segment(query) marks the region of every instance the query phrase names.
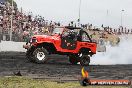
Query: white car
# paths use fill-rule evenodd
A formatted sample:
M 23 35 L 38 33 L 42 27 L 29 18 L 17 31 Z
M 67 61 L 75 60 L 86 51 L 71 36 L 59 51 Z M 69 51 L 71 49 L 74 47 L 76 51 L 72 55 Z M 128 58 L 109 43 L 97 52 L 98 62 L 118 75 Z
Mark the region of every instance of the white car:
M 105 42 L 101 37 L 98 41 L 97 48 L 97 52 L 106 52 L 106 47 Z

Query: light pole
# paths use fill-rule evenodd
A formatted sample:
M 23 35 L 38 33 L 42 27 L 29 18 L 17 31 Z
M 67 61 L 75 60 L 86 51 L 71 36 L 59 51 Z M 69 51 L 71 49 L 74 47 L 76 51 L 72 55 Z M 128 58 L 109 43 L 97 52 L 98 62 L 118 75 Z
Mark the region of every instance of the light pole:
M 80 0 L 79 7 L 79 17 L 78 22 L 80 27 L 80 20 L 81 8 L 81 0 Z
M 121 27 L 123 27 L 123 14 L 124 10 L 121 10 Z
M 106 15 L 106 27 L 110 26 L 109 25 L 109 10 L 107 10 Z
M 11 14 L 11 22 L 10 35 L 10 41 L 12 41 L 12 36 L 13 24 L 13 0 L 12 0 L 11 7 L 11 11 L 12 9 Z

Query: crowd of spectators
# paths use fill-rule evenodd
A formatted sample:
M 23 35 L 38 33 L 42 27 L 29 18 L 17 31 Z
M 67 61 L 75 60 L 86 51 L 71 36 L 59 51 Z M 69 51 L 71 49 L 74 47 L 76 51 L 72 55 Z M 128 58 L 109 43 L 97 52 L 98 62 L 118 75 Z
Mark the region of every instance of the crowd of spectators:
M 1 1 L 0 6 L 0 40 L 10 40 L 10 36 L 9 36 L 11 31 L 11 16 L 13 20 L 12 21 L 13 22 L 12 29 L 12 40 L 15 41 L 20 41 L 18 42 L 26 41 L 32 36 L 36 34 L 48 34 L 52 32 L 54 30 L 52 30 L 55 26 L 59 26 L 62 24 L 58 22 L 49 21 L 45 20 L 45 18 L 41 16 L 37 15 L 38 16 L 33 16 L 32 12 L 31 12 L 27 14 L 23 13 L 23 10 L 19 11 L 17 7 L 15 6 L 12 7 L 10 3 L 8 2 L 2 3 Z M 96 28 L 91 24 L 81 24 L 81 28 L 82 27 L 90 31 L 98 31 L 107 32 L 109 34 L 121 35 L 122 34 L 132 34 L 132 30 L 121 27 L 117 29 L 113 29 L 109 27 L 103 27 L 103 24 L 101 28 Z M 91 36 L 96 34 L 97 33 L 93 32 L 93 34 L 91 34 Z M 103 33 L 100 34 L 103 36 Z
M 1 1 L 0 6 L 0 34 L 2 39 L 4 35 L 6 37 L 6 41 L 7 40 L 11 39 L 9 37 L 11 29 L 11 18 L 11 16 L 13 20 L 12 21 L 13 22 L 12 29 L 12 40 L 15 41 L 26 41 L 31 36 L 35 34 L 43 34 L 47 33 L 45 34 L 52 32 L 52 30 L 57 24 L 59 27 L 60 23 L 58 23 L 51 21 L 46 21 L 44 18 L 44 17 L 38 15 L 33 17 L 32 12 L 28 13 L 28 15 L 27 15 L 21 11 L 18 10 L 17 7 L 14 6 L 12 7 L 9 2 L 2 3 Z

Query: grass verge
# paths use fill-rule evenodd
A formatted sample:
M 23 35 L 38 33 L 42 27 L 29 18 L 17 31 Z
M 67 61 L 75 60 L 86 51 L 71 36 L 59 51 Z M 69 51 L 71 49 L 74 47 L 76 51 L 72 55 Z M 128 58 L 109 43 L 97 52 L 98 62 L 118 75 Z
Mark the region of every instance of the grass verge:
M 38 80 L 22 77 L 3 77 L 1 78 L 0 79 L 0 88 L 128 88 L 130 87 L 122 86 L 92 86 L 82 87 L 79 82 L 71 82 L 61 83 L 49 81 L 43 80 Z

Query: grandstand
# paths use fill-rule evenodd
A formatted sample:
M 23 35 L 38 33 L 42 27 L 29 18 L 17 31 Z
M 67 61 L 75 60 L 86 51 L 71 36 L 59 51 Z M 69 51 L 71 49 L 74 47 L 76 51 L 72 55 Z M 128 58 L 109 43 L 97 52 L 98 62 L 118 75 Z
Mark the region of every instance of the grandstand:
M 52 32 L 52 30 L 55 26 L 59 26 L 62 25 L 62 24 L 58 22 L 48 21 L 43 17 L 39 15 L 33 17 L 31 14 L 26 15 L 23 11 L 19 11 L 17 7 L 17 4 L 14 2 L 16 4 L 12 10 L 11 5 L 11 0 L 0 0 L 0 2 L 3 2 L 0 5 L 0 42 L 1 40 L 5 41 L 9 41 L 10 40 L 11 26 L 11 15 L 13 14 L 13 20 L 12 36 L 11 40 L 17 42 L 25 42 L 29 40 L 31 36 L 38 34 L 46 34 Z M 92 25 L 94 24 L 81 24 L 81 27 L 85 28 L 89 32 L 90 36 L 96 39 L 96 40 L 103 36 L 103 38 L 107 38 L 108 34 L 114 36 L 112 35 L 128 34 L 132 34 L 132 29 L 128 29 L 122 28 L 123 27 L 117 29 L 113 29 L 109 27 L 103 27 L 103 26 L 100 28 L 94 28 L 96 27 Z

